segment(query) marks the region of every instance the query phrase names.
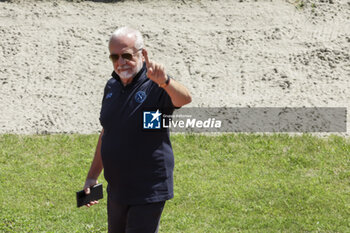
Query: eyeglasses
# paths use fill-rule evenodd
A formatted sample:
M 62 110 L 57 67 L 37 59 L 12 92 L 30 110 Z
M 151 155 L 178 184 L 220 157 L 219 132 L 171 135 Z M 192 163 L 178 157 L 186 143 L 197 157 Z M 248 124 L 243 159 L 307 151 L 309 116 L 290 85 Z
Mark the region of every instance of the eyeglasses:
M 110 54 L 109 59 L 110 57 L 110 59 L 113 63 L 118 61 L 119 60 L 119 56 L 121 56 L 123 59 L 128 60 L 132 60 L 134 54 L 135 54 L 142 50 L 142 48 L 138 49 L 135 53 L 124 53 L 120 55 L 118 54 Z

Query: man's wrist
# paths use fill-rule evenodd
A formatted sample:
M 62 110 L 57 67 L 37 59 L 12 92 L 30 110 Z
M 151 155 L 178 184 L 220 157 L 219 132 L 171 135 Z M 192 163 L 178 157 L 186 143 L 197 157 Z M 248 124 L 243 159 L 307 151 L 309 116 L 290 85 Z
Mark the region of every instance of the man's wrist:
M 166 81 L 164 83 L 160 84 L 159 83 L 159 87 L 164 88 L 169 85 L 170 81 L 170 77 L 168 76 L 166 76 Z

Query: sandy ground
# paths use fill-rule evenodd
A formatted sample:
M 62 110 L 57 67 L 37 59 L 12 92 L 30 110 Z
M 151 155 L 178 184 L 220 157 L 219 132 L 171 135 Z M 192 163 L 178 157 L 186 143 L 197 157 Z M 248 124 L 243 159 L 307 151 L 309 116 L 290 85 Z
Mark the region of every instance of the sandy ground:
M 0 133 L 32 134 L 39 133 L 95 133 L 101 129 L 98 119 L 104 84 L 109 79 L 112 68 L 108 55 L 107 43 L 110 35 L 118 26 L 129 25 L 142 31 L 151 59 L 164 63 L 168 72 L 189 88 L 193 96 L 193 101 L 190 106 L 221 107 L 275 107 L 350 107 L 350 0 L 340 0 L 305 1 L 304 6 L 300 8 L 300 2 L 290 1 L 201 0 L 163 1 L 128 1 L 109 3 L 98 1 L 71 2 L 67 1 L 0 1 Z M 345 135 L 349 135 L 350 123 Z

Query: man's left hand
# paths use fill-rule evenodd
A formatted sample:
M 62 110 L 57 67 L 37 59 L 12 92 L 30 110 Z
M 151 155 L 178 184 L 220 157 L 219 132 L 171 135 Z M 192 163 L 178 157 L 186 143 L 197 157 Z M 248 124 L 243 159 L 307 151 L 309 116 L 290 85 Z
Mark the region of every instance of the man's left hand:
M 167 78 L 164 67 L 162 64 L 158 64 L 154 62 L 148 58 L 148 54 L 146 49 L 144 49 L 143 48 L 142 53 L 145 59 L 147 70 L 147 77 L 159 85 L 160 85 L 166 82 Z

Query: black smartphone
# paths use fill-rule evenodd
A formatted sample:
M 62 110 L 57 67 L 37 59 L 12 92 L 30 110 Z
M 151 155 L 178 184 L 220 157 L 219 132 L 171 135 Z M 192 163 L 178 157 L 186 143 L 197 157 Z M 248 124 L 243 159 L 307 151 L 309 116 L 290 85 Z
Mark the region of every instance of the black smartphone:
M 95 185 L 92 187 L 90 187 L 90 194 L 88 195 L 85 194 L 84 190 L 83 190 L 76 192 L 77 203 L 77 207 L 80 207 L 89 203 L 92 201 L 95 201 L 103 198 L 103 190 L 102 183 Z

